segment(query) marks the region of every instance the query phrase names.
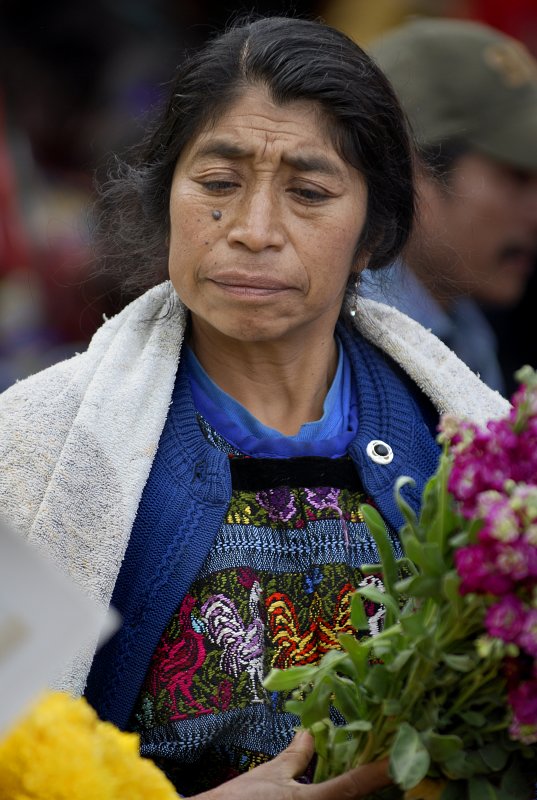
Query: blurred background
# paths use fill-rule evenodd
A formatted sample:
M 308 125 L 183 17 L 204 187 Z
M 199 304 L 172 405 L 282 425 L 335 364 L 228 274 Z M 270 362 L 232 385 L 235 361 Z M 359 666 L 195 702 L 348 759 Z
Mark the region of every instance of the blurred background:
M 111 152 L 121 154 L 142 135 L 145 119 L 156 108 L 174 69 L 186 50 L 195 49 L 239 14 L 252 11 L 264 14 L 290 13 L 321 18 L 344 31 L 362 45 L 414 14 L 481 20 L 521 40 L 537 57 L 537 0 L 296 0 L 292 2 L 203 0 L 54 0 L 29 7 L 18 0 L 0 0 L 0 389 L 85 347 L 103 318 L 121 309 L 119 288 L 95 273 L 88 223 L 92 200 L 94 174 Z M 509 385 L 514 370 L 525 362 L 537 367 L 537 338 L 534 319 L 537 308 L 537 281 L 535 273 L 523 299 L 515 308 L 490 316 L 499 336 L 501 365 Z

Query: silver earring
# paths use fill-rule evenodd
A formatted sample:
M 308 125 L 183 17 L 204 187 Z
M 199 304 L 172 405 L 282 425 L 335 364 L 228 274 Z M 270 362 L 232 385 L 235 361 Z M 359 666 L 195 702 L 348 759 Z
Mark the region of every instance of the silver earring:
M 213 210 L 212 212 L 212 216 L 214 220 L 220 220 L 222 216 L 222 212 L 219 210 Z
M 356 307 L 358 299 L 360 279 L 360 274 L 356 273 L 353 288 L 349 298 L 350 311 L 349 309 L 350 316 L 354 318 L 356 315 Z

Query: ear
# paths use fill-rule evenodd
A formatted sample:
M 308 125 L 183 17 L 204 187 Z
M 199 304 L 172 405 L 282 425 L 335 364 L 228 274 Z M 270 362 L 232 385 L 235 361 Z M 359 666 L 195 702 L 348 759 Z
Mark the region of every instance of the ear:
M 358 280 L 360 275 L 363 270 L 367 268 L 372 254 L 368 251 L 362 251 L 354 263 L 350 275 L 350 279 L 354 278 Z

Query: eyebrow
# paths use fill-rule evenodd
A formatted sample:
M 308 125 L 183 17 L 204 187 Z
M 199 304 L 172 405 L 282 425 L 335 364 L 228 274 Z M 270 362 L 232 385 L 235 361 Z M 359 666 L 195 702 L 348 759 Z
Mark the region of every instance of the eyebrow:
M 299 154 L 288 154 L 283 156 L 283 162 L 301 172 L 315 172 L 338 178 L 342 178 L 342 172 L 331 160 L 319 154 L 312 154 L 303 153 Z M 224 139 L 215 139 L 202 146 L 197 153 L 198 157 L 208 157 L 215 156 L 232 160 L 252 157 L 255 152 Z

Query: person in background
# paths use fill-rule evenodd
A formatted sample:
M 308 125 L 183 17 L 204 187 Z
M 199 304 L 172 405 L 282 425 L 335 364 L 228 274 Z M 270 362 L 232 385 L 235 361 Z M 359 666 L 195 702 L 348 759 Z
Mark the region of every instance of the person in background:
M 522 44 L 487 26 L 474 22 L 442 19 L 413 19 L 370 44 L 369 51 L 392 83 L 410 121 L 421 152 L 417 169 L 418 212 L 416 225 L 402 257 L 378 278 L 370 271 L 363 272 L 361 293 L 394 306 L 433 331 L 490 386 L 505 393 L 505 385 L 497 356 L 496 336 L 483 311 L 513 306 L 521 298 L 532 271 L 537 250 L 537 64 Z
M 504 414 L 509 403 L 485 385 L 430 332 L 392 308 L 356 297 L 356 280 L 365 265 L 378 270 L 397 259 L 413 223 L 413 150 L 403 114 L 388 81 L 367 54 L 340 32 L 316 22 L 286 18 L 262 18 L 217 36 L 178 70 L 167 104 L 129 163 L 120 165 L 103 190 L 101 241 L 106 258 L 132 286 L 151 287 L 98 330 L 86 351 L 12 386 L 0 397 L 0 510 L 23 535 L 57 562 L 105 611 L 112 603 L 123 620 L 118 633 L 96 653 L 98 634 L 88 630 L 86 646 L 66 668 L 57 686 L 86 696 L 102 718 L 140 734 L 143 754 L 156 760 L 183 795 L 251 800 L 361 798 L 389 783 L 385 762 L 370 764 L 315 786 L 302 783 L 313 749 L 310 735 L 292 738 L 297 718 L 285 711 L 285 697 L 269 695 L 262 681 L 270 668 L 315 663 L 350 626 L 350 597 L 357 586 L 381 579 L 363 573 L 363 563 L 378 563 L 378 552 L 360 508 L 368 498 L 384 517 L 395 553 L 402 554 L 397 532 L 403 520 L 394 498 L 394 483 L 401 474 L 414 479 L 402 490 L 408 504 L 417 511 L 423 488 L 438 464 L 437 424 L 441 410 L 481 422 Z M 370 632 L 382 626 L 382 605 L 371 609 Z

